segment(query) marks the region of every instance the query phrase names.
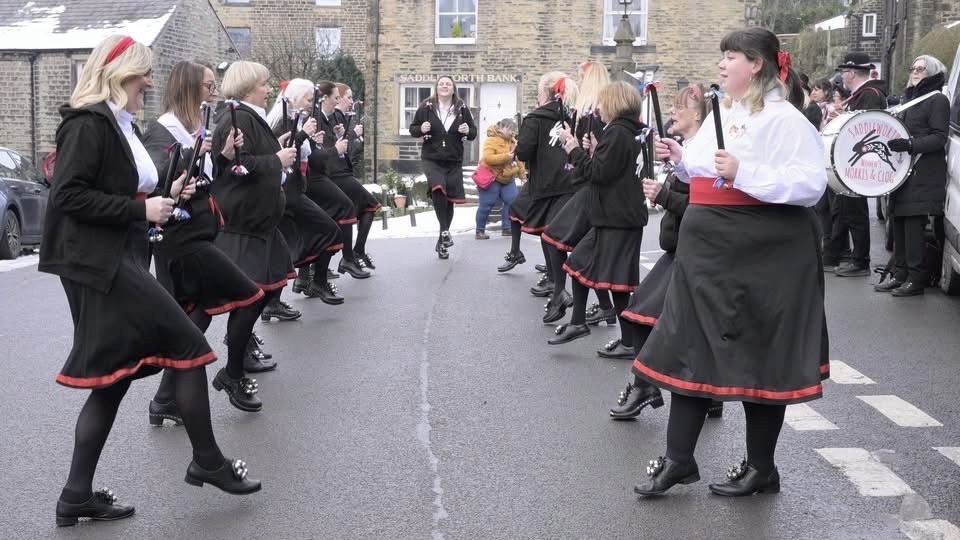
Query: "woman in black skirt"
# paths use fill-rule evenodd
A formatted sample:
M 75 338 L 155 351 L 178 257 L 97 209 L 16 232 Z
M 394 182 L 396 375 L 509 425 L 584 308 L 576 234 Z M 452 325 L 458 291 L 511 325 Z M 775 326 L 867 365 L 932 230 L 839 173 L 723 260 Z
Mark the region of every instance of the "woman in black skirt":
M 614 307 L 619 313 L 627 304 L 630 292 L 639 284 L 639 260 L 643 229 L 647 222 L 648 215 L 641 183 L 637 157 L 643 151 L 643 143 L 637 139 L 644 127 L 639 120 L 642 107 L 642 97 L 637 89 L 624 81 L 607 84 L 598 94 L 597 109 L 607 127 L 598 143 L 592 133 L 586 134 L 591 140 L 592 155 L 582 148 L 576 136 L 566 131 L 560 135 L 565 138 L 564 147 L 585 182 L 588 193 L 584 209 L 591 228 L 576 245 L 562 269 L 573 277 L 573 312 L 570 323 L 559 326 L 549 344 L 563 344 L 590 334 L 585 318 L 588 289 L 609 290 L 612 294 Z
M 77 419 L 73 455 L 69 475 L 56 506 L 57 526 L 75 525 L 79 518 L 114 520 L 132 516 L 135 507 L 119 504 L 111 490 L 92 490 L 93 475 L 121 402 L 132 381 L 170 367 L 173 371 L 175 398 L 194 452 L 185 481 L 199 486 L 206 482 L 230 493 L 245 494 L 260 490 L 260 482 L 246 478 L 246 464 L 224 458 L 216 442 L 211 425 L 205 366 L 216 359 L 202 333 L 146 268 L 148 222 L 166 223 L 176 202 L 171 198 L 148 196 L 158 185 L 158 174 L 133 125 L 134 116 L 143 106 L 144 92 L 152 86 L 151 49 L 126 36 L 111 36 L 92 50 L 68 105 L 60 109 L 62 121 L 56 135 L 58 162 L 52 181 L 39 270 L 60 276 L 75 326 L 74 345 L 56 381 L 66 386 L 92 390 Z M 171 194 L 179 194 L 185 175 L 181 175 Z
M 327 304 L 338 305 L 343 303 L 343 299 L 329 283 L 326 272 L 333 255 L 345 247 L 342 238 L 342 228 L 337 219 L 344 216 L 329 213 L 310 197 L 310 185 L 318 173 L 315 169 L 316 157 L 325 158 L 317 154 L 324 137 L 323 132 L 318 130 L 319 122 L 314 118 L 305 118 L 300 112 L 313 111 L 315 95 L 313 82 L 303 79 L 292 79 L 283 87 L 275 105 L 268 115 L 268 121 L 276 137 L 295 130 L 294 146 L 298 151 L 296 165 L 292 167 L 285 183 L 286 206 L 279 227 L 287 243 L 298 274 L 292 288 L 294 293 L 302 292 L 309 297 L 318 297 Z M 338 194 L 342 200 L 346 198 L 334 184 L 328 180 L 329 191 Z M 282 99 L 287 99 L 288 118 L 284 121 Z M 340 207 L 348 211 L 353 210 L 347 199 Z
M 261 400 L 256 396 L 258 386 L 256 380 L 245 377 L 245 362 L 255 360 L 247 357 L 251 332 L 262 307 L 263 292 L 224 254 L 214 244 L 221 218 L 217 203 L 210 193 L 210 179 L 215 177 L 214 169 L 228 168 L 236 146 L 242 146 L 242 135 L 231 136 L 218 157 L 208 156 L 212 138 L 207 134 L 201 144 L 202 177 L 207 180 L 198 184 L 195 196 L 180 205 L 190 214 L 190 220 L 168 223 L 163 229 L 163 240 L 155 244 L 154 255 L 158 280 L 174 297 L 201 331 L 206 332 L 214 315 L 230 313 L 227 326 L 228 357 L 226 366 L 217 373 L 213 385 L 226 389 L 231 404 L 243 411 L 254 412 L 262 408 Z M 190 170 L 196 134 L 204 129 L 199 105 L 204 102 L 209 89 L 202 81 L 213 81 L 212 71 L 197 63 L 182 61 L 174 65 L 165 89 L 164 103 L 166 112 L 155 121 L 148 123 L 144 138 L 144 145 L 159 171 L 167 171 L 169 161 L 168 148 L 179 141 L 184 151 L 179 167 Z M 149 406 L 149 422 L 161 426 L 165 418 L 181 424 L 174 396 L 173 370 L 166 369 L 159 387 Z
M 539 107 L 525 117 L 520 129 L 516 149 L 516 158 L 527 165 L 529 173 L 529 195 L 531 200 L 521 231 L 539 237 L 575 191 L 572 173 L 560 135 L 562 130 L 572 128 L 574 121 L 570 111 L 578 95 L 578 85 L 563 72 L 549 72 L 540 78 L 538 86 L 538 101 Z M 558 259 L 550 257 L 551 246 L 541 238 L 541 245 L 547 266 L 548 281 L 542 285 L 547 294 L 552 294 L 554 285 L 562 269 L 556 265 Z
M 665 252 L 635 290 L 627 307 L 620 313 L 621 325 L 621 337 L 610 342 L 597 352 L 601 357 L 633 359 L 646 340 L 662 311 L 665 294 L 672 272 L 672 267 L 678 240 L 680 223 L 689 201 L 689 186 L 671 174 L 663 184 L 653 179 L 643 179 L 644 193 L 648 200 L 664 209 L 660 224 L 659 245 Z M 684 141 L 690 141 L 696 135 L 708 113 L 709 102 L 703 86 L 692 84 L 678 92 L 670 112 L 672 125 L 671 134 L 680 135 Z M 659 407 L 664 405 L 660 390 L 632 372 L 626 388 L 619 394 L 617 406 L 610 410 L 610 416 L 615 419 L 635 418 L 647 406 Z M 714 401 L 708 411 L 708 417 L 721 417 L 723 409 L 722 402 Z
M 672 392 L 665 456 L 651 461 L 647 471 L 649 478 L 633 488 L 638 495 L 661 495 L 677 483 L 690 484 L 700 479 L 694 451 L 711 399 L 743 401 L 746 420 L 746 460 L 728 470 L 726 481 L 708 486 L 714 494 L 737 497 L 760 492 L 779 492 L 781 480 L 773 459 L 787 404 L 810 401 L 822 396 L 821 381 L 829 372 L 819 228 L 813 208 L 826 189 L 822 138 L 799 110 L 804 94 L 776 35 L 757 27 L 730 32 L 721 42 L 722 59 L 719 64 L 723 89 L 730 101 L 722 107 L 722 134 L 705 128 L 684 148 L 669 138 L 658 142 L 658 158 L 670 158 L 680 179 L 690 181 L 690 203 L 684 215 L 672 275 L 661 315 L 633 365 L 641 378 Z M 719 151 L 718 136 L 722 135 L 726 149 Z
M 346 155 L 352 168 L 350 178 L 354 179 L 356 184 L 361 184 L 357 179 L 357 171 L 363 172 L 364 143 L 363 136 L 363 126 L 356 112 L 358 108 L 354 99 L 352 89 L 348 85 L 341 82 L 335 82 L 340 98 L 334 110 L 339 122 L 344 126 L 344 137 L 348 142 Z M 372 259 L 366 248 L 366 244 L 374 219 L 376 210 L 383 205 L 367 191 L 370 198 L 364 198 L 365 205 L 357 214 L 357 235 L 352 249 L 356 262 L 363 268 L 376 269 Z M 348 182 L 345 175 L 338 175 L 338 185 Z
M 424 173 L 427 179 L 434 209 L 439 223 L 440 233 L 435 249 L 440 259 L 447 259 L 453 243 L 449 230 L 453 218 L 454 204 L 466 202 L 462 169 L 464 154 L 464 143 L 477 137 L 478 131 L 469 109 L 458 94 L 455 82 L 448 76 L 441 76 L 435 83 L 434 94 L 420 105 L 410 123 L 409 131 L 411 136 L 422 139 L 421 157 Z

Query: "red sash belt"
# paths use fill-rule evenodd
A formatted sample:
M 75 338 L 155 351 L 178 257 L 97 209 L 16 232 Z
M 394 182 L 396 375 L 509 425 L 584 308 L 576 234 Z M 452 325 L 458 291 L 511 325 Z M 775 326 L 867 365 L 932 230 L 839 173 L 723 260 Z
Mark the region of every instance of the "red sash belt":
M 769 204 L 755 198 L 740 190 L 733 187 L 731 182 L 716 178 L 702 177 L 692 177 L 690 184 L 690 204 L 718 206 L 741 206 L 764 205 Z

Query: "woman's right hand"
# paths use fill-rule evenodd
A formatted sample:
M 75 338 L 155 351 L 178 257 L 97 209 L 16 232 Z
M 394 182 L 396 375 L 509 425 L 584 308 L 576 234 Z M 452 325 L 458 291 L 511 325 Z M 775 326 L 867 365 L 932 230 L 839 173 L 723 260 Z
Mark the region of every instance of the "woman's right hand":
M 675 140 L 671 138 L 657 138 L 655 145 L 655 149 L 658 160 L 668 159 L 674 163 L 678 163 L 681 161 L 683 152 L 683 147 Z
M 149 222 L 161 224 L 166 223 L 173 211 L 174 205 L 174 199 L 157 196 L 146 199 L 145 204 L 146 218 Z
M 426 121 L 421 124 L 421 132 L 425 134 L 430 132 L 432 127 L 430 122 Z
M 339 155 L 344 155 L 347 149 L 349 141 L 344 138 L 339 138 L 335 144 L 335 147 Z
M 223 150 L 221 151 L 221 155 L 228 160 L 234 160 L 236 153 L 236 149 L 243 146 L 244 142 L 242 131 L 232 128 L 225 142 Z
M 295 158 L 297 149 L 292 147 L 283 148 L 276 153 L 276 156 L 280 159 L 282 167 L 286 168 L 290 166 L 293 162 Z
M 645 196 L 649 201 L 654 202 L 662 187 L 661 183 L 655 180 L 647 178 L 644 178 L 642 181 L 643 191 Z

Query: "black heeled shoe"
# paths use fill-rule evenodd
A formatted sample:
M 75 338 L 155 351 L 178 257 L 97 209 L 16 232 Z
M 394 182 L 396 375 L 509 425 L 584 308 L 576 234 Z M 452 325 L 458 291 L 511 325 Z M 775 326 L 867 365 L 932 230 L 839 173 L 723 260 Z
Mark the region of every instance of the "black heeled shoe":
M 497 271 L 502 273 L 511 270 L 518 265 L 526 262 L 525 255 L 519 251 L 515 253 L 508 252 L 504 258 L 506 262 L 498 267 Z
M 217 391 L 226 391 L 231 405 L 245 412 L 259 412 L 262 408 L 262 401 L 254 395 L 260 390 L 257 381 L 246 377 L 235 379 L 230 378 L 222 367 L 213 380 L 212 385 Z
M 314 298 L 320 298 L 323 303 L 330 305 L 339 305 L 344 303 L 344 298 L 338 295 L 338 289 L 328 281 L 319 282 L 314 280 L 305 294 L 309 297 Z
M 873 287 L 874 291 L 879 292 L 890 292 L 902 286 L 904 283 L 903 281 L 892 278 L 884 281 L 878 284 Z
M 534 270 L 540 273 L 545 273 L 547 272 L 547 268 L 545 264 L 536 264 L 534 268 L 536 269 Z
M 615 308 L 601 309 L 597 303 L 593 303 L 586 311 L 586 323 L 592 326 L 596 326 L 605 321 L 608 327 L 617 323 L 617 314 Z
M 292 286 L 292 292 L 298 294 L 306 291 L 313 276 L 313 265 L 308 265 L 298 269 L 297 276 Z
M 339 279 L 340 275 L 335 272 L 334 272 L 328 268 L 326 271 L 327 277 L 327 281 L 330 281 L 335 279 Z
M 435 250 L 437 254 L 439 259 L 444 260 L 449 259 L 449 253 L 446 246 L 443 242 L 442 238 L 439 238 L 436 243 Z
M 724 407 L 723 402 L 717 401 L 712 401 L 707 411 L 707 418 L 721 418 L 723 414 L 723 409 Z
M 643 408 L 650 406 L 655 409 L 663 406 L 664 402 L 660 390 L 652 385 L 646 384 L 636 384 L 628 383 L 626 389 L 620 393 L 617 401 L 618 405 L 609 411 L 610 417 L 617 420 L 631 419 L 639 416 Z
M 351 275 L 354 279 L 365 279 L 371 277 L 371 273 L 365 270 L 355 261 L 347 261 L 341 260 L 338 266 L 338 273 L 342 274 L 347 273 Z
M 751 495 L 755 493 L 780 493 L 780 476 L 775 466 L 768 474 L 762 474 L 745 460 L 739 464 L 729 468 L 727 474 L 727 481 L 719 484 L 712 484 L 708 486 L 711 492 L 717 495 L 731 497 L 737 497 Z
M 647 482 L 634 486 L 634 492 L 639 495 L 646 496 L 657 496 L 663 494 L 677 483 L 685 485 L 694 483 L 700 480 L 699 470 L 695 460 L 685 463 L 679 463 L 662 456 L 650 461 L 646 471 L 650 478 Z
M 925 286 L 921 283 L 911 281 L 907 281 L 900 286 L 890 291 L 891 296 L 896 297 L 903 297 L 923 295 L 925 291 Z
M 58 499 L 56 507 L 56 525 L 60 527 L 75 526 L 81 517 L 99 521 L 110 521 L 122 519 L 135 514 L 135 507 L 131 505 L 124 505 L 118 504 L 118 500 L 113 491 L 107 488 L 101 488 L 92 494 L 91 498 L 82 503 L 68 503 Z
M 183 425 L 183 421 L 176 404 L 173 400 L 166 403 L 160 403 L 151 399 L 148 409 L 148 415 L 149 424 L 155 426 L 162 426 L 164 420 L 171 420 L 176 426 Z
M 546 312 L 542 319 L 543 323 L 550 324 L 558 321 L 565 316 L 567 308 L 571 306 L 573 301 L 572 296 L 565 290 L 560 293 L 559 296 L 552 298 L 545 307 Z
M 531 294 L 536 297 L 546 297 L 552 295 L 554 288 L 554 284 L 545 273 L 538 280 L 535 286 L 530 289 Z
M 599 349 L 597 351 L 598 356 L 610 359 L 633 359 L 637 356 L 633 347 L 624 346 L 622 342 L 620 338 L 612 340 Z
M 583 337 L 592 333 L 586 324 L 564 324 L 559 326 L 554 330 L 557 337 L 549 339 L 547 344 L 554 345 L 564 344 Z
M 254 332 L 251 332 L 251 338 L 253 341 L 253 349 L 254 347 L 264 359 L 272 359 L 273 355 L 264 351 L 262 347 L 265 343 L 263 339 Z
M 221 467 L 214 471 L 209 471 L 200 467 L 195 461 L 191 461 L 186 472 L 185 480 L 188 484 L 201 487 L 206 483 L 218 488 L 225 492 L 236 495 L 247 495 L 258 491 L 262 488 L 260 480 L 252 480 L 247 478 L 247 464 L 240 459 L 232 461 L 225 459 Z
M 250 373 L 257 373 L 271 371 L 277 368 L 277 363 L 268 359 L 266 354 L 262 352 L 256 344 L 256 340 L 251 337 L 248 341 L 246 348 L 243 365 L 244 371 Z

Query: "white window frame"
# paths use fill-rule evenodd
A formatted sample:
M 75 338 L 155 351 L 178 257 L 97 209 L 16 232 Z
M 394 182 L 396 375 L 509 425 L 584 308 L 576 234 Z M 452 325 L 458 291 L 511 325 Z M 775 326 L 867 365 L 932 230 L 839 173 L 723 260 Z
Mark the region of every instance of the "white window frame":
M 439 32 L 441 12 L 440 9 L 440 0 L 435 0 L 435 44 L 476 44 L 476 31 L 473 36 L 456 38 L 452 37 L 441 37 Z M 446 12 L 443 14 L 455 13 L 465 15 L 472 15 L 477 22 L 475 27 L 479 28 L 479 8 L 478 3 L 482 0 L 475 0 L 475 9 L 472 13 L 468 12 Z
M 432 95 L 435 83 L 431 82 L 429 83 L 421 83 L 401 84 L 399 91 L 399 102 L 398 106 L 399 114 L 398 121 L 399 131 L 399 135 L 405 135 L 409 136 L 409 125 L 406 124 L 406 111 L 414 111 L 419 107 L 419 101 L 413 109 L 404 108 L 405 94 L 408 89 L 416 89 L 427 88 Z M 457 89 L 467 107 L 473 109 L 476 98 L 476 87 L 471 84 L 457 84 Z M 465 92 L 466 97 L 462 96 Z
M 862 37 L 877 37 L 877 13 L 865 13 L 862 17 Z
M 341 0 L 316 0 L 315 5 L 322 7 L 337 7 L 341 6 Z
M 332 56 L 342 45 L 342 27 L 327 27 L 319 26 L 315 28 L 315 45 L 318 57 Z M 336 37 L 335 42 L 336 46 L 328 50 L 321 50 L 321 45 L 320 41 L 321 33 L 329 35 L 335 33 Z M 329 44 L 333 44 L 334 39 L 331 39 Z
M 623 14 L 623 7 L 615 0 L 602 0 L 603 4 L 603 33 L 601 37 L 603 45 L 611 46 L 616 45 L 613 39 L 618 27 Z M 633 15 L 641 17 L 641 25 L 642 31 L 640 35 L 637 35 L 633 45 L 638 46 L 646 45 L 649 31 L 649 0 L 634 0 L 627 11 L 628 16 Z

